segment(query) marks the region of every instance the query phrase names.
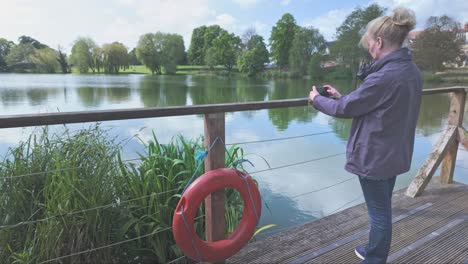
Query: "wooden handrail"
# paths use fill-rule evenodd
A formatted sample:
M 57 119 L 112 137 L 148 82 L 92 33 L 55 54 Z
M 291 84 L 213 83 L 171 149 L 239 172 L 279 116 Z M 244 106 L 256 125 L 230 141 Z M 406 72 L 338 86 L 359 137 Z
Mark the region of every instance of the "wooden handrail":
M 306 98 L 279 100 L 221 104 L 201 105 L 155 108 L 141 108 L 108 110 L 80 111 L 70 112 L 48 113 L 20 115 L 0 116 L 0 128 L 9 128 L 50 125 L 78 123 L 123 120 L 134 119 L 175 116 L 205 114 L 256 110 L 293 107 L 307 106 L 308 102 Z M 423 90 L 423 95 L 428 95 L 455 92 L 455 93 L 465 91 L 468 87 L 457 86 L 453 87 L 430 89 Z

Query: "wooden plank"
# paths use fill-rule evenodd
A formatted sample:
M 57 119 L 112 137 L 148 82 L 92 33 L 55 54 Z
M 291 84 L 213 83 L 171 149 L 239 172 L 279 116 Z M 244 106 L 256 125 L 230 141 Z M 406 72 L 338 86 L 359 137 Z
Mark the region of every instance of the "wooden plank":
M 407 254 L 411 251 L 415 250 L 420 247 L 432 240 L 451 230 L 451 228 L 452 228 L 462 223 L 467 220 L 467 216 L 463 216 L 453 220 L 446 225 L 433 232 L 422 238 L 414 242 L 407 246 L 392 254 L 388 257 L 387 262 L 392 262 L 400 257 Z
M 406 195 L 414 198 L 422 193 L 440 164 L 447 151 L 450 144 L 455 141 L 456 137 L 457 126 L 448 126 L 439 139 L 429 157 L 425 162 L 423 166 L 421 167 L 413 180 L 410 184 L 407 190 Z
M 227 112 L 246 111 L 280 108 L 308 106 L 308 98 L 298 98 L 296 99 L 278 100 L 254 102 L 237 103 L 204 105 L 184 106 L 159 108 L 141 108 L 91 111 L 83 111 L 21 115 L 12 115 L 0 116 L 0 128 L 8 128 L 64 124 L 109 121 L 146 118 L 203 114 Z M 468 87 L 456 86 L 458 87 L 452 87 L 433 89 L 427 89 L 423 91 L 424 95 L 438 94 L 465 91 Z
M 341 239 L 331 244 L 326 245 L 326 246 L 316 250 L 309 251 L 304 255 L 294 259 L 288 262 L 290 264 L 295 264 L 304 263 L 313 259 L 317 257 L 338 248 L 362 237 L 368 236 L 369 232 L 369 229 L 365 229 L 357 232 L 351 235 Z M 426 203 L 403 214 L 397 217 L 392 217 L 392 225 L 410 216 L 428 208 L 428 207 L 432 206 L 432 203 Z
M 0 128 L 7 128 L 64 124 L 105 121 L 122 120 L 145 118 L 191 115 L 230 112 L 282 108 L 308 106 L 308 98 L 297 98 L 299 99 L 278 100 L 254 102 L 202 105 L 158 108 L 141 108 L 127 109 L 107 110 L 49 113 L 22 115 L 0 116 Z
M 466 97 L 466 92 L 465 91 L 461 92 L 453 93 L 451 95 L 450 111 L 449 113 L 448 124 L 459 127 L 463 125 L 463 120 L 464 112 Z M 458 140 L 454 140 L 450 145 L 448 149 L 447 153 L 442 163 L 441 178 L 441 183 L 449 184 L 453 182 L 453 177 L 457 154 L 458 150 L 459 142 Z M 458 128 L 456 132 L 458 136 Z
M 217 113 L 215 114 L 209 114 L 205 115 L 205 148 L 209 148 L 216 139 L 217 141 L 209 152 L 205 160 L 205 172 L 219 168 L 225 168 L 225 148 L 223 144 L 225 141 L 225 113 Z M 222 190 L 211 194 L 205 198 L 205 225 L 206 229 L 205 232 L 207 241 L 213 241 L 224 240 L 226 232 L 225 223 L 225 191 Z
M 312 251 L 334 243 L 342 239 L 368 227 L 367 209 L 361 204 L 310 223 L 293 228 L 287 231 L 276 234 L 262 240 L 250 243 L 237 254 L 229 259 L 227 263 L 285 263 Z M 406 197 L 403 189 L 394 193 L 393 206 L 393 216 L 401 215 L 426 203 L 430 202 L 435 204 L 428 209 L 421 219 L 433 220 L 438 223 L 445 220 L 441 219 L 460 210 L 456 208 L 460 202 L 466 203 L 468 196 L 468 187 L 458 184 L 444 185 L 438 184 L 438 176 L 430 184 L 425 195 L 414 199 Z M 351 243 L 339 248 L 320 259 L 311 260 L 315 263 L 358 263 L 357 259 L 353 261 L 354 254 L 351 248 L 364 241 L 358 241 L 359 243 Z M 399 237 L 406 231 L 398 231 L 400 226 L 406 226 L 406 222 L 410 221 L 411 225 L 418 228 L 415 232 L 422 236 L 427 235 L 420 230 L 427 230 L 419 225 L 421 214 L 408 217 L 395 226 L 395 232 L 394 241 L 398 244 Z M 447 210 L 447 205 L 454 209 L 452 213 Z M 401 247 L 395 247 L 396 252 Z M 436 225 L 433 230 L 439 229 Z M 433 225 L 429 223 L 426 227 Z M 433 207 L 438 208 L 433 211 Z M 415 240 L 420 239 L 416 236 Z M 347 255 L 350 252 L 352 256 Z
M 448 93 L 466 91 L 467 88 L 468 90 L 468 87 L 462 86 L 453 86 L 453 87 L 435 88 L 431 89 L 427 89 L 423 90 L 423 95 L 430 95 Z

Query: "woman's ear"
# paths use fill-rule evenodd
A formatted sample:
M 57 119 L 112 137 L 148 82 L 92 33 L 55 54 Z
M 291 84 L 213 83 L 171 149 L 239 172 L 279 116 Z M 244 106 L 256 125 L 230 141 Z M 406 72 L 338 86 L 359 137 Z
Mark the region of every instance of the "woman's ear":
M 383 47 L 383 39 L 381 37 L 377 37 L 377 42 L 376 40 L 377 44 L 376 42 L 378 49 L 382 49 Z

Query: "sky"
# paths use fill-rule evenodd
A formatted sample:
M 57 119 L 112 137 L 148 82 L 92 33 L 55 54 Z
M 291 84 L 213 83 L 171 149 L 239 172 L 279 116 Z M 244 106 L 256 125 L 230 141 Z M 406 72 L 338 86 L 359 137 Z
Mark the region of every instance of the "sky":
M 0 0 L 0 37 L 15 41 L 22 35 L 28 35 L 54 48 L 60 46 L 67 51 L 71 50 L 74 41 L 79 37 L 91 37 L 100 45 L 117 41 L 124 43 L 130 49 L 135 47 L 141 35 L 150 32 L 176 33 L 183 36 L 187 49 L 190 42 L 192 30 L 198 26 L 216 24 L 240 36 L 247 29 L 252 27 L 268 41 L 272 28 L 285 12 L 292 13 L 299 25 L 317 27 L 327 40 L 334 40 L 336 29 L 356 7 L 365 7 L 375 2 L 391 11 L 394 7 L 406 7 L 415 11 L 418 23 L 416 28 L 423 28 L 428 17 L 446 14 L 456 19 L 463 24 L 468 21 L 468 0 L 349 0 L 345 1 L 331 0 L 324 1 L 314 0 L 99 0 Z

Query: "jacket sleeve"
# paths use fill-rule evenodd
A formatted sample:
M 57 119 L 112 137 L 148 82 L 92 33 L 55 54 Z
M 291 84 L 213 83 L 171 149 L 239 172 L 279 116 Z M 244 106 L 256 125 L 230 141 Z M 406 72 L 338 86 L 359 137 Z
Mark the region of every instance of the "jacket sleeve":
M 376 77 L 369 76 L 359 88 L 347 95 L 343 96 L 338 100 L 336 100 L 322 96 L 316 96 L 312 104 L 316 109 L 328 115 L 341 118 L 352 118 L 364 115 L 376 109 L 383 103 L 383 99 L 389 91 L 380 85 Z

